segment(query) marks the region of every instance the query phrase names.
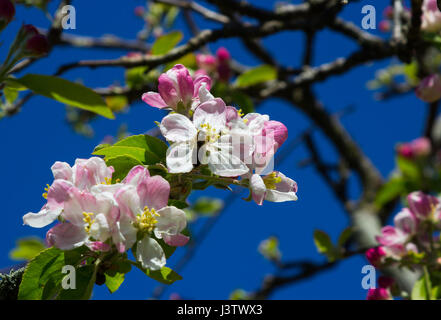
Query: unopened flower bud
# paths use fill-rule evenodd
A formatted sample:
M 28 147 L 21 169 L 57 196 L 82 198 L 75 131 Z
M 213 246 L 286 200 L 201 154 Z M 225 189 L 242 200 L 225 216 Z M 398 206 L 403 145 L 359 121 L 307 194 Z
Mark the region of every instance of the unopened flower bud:
M 11 1 L 9 0 L 0 0 L 0 31 L 4 29 L 12 20 L 15 14 L 15 8 Z
M 382 247 L 381 246 L 379 247 L 371 248 L 366 251 L 365 255 L 370 264 L 376 267 L 377 267 L 381 264 L 383 259 L 386 255 L 386 253 Z
M 27 56 L 40 56 L 45 54 L 48 53 L 49 49 L 49 45 L 48 41 L 46 37 L 40 34 L 37 34 L 27 40 L 25 48 L 24 53 Z
M 366 300 L 389 300 L 392 298 L 388 290 L 384 288 L 379 288 L 375 289 L 369 289 L 368 292 Z
M 417 97 L 424 101 L 429 103 L 434 102 L 440 99 L 441 97 L 441 79 L 439 75 L 437 74 L 433 74 L 423 79 L 420 83 L 416 90 L 416 93 Z

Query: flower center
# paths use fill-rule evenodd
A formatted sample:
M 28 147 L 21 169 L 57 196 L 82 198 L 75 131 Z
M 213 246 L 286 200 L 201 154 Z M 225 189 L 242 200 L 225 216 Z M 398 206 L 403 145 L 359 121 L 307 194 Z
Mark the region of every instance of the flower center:
M 153 229 L 156 223 L 158 222 L 155 217 L 159 217 L 160 215 L 154 210 L 156 209 L 149 209 L 146 205 L 142 214 L 138 214 L 136 218 L 136 224 L 138 228 L 142 231 L 147 231 L 150 233 Z
M 105 177 L 104 180 L 106 181 L 102 182 L 100 183 L 106 185 L 111 185 L 112 183 L 111 178 Z
M 217 141 L 220 137 L 220 135 L 216 133 L 216 129 L 210 126 L 210 124 L 204 123 L 205 124 L 201 124 L 201 128 L 204 128 L 205 130 L 205 142 L 208 143 L 213 143 Z
M 90 229 L 95 220 L 93 218 L 94 214 L 89 212 L 83 212 L 83 220 L 86 224 L 85 226 L 85 230 L 88 234 L 90 231 Z
M 48 193 L 50 187 L 49 184 L 46 184 L 46 187 L 43 189 L 47 192 L 44 192 L 42 195 L 44 199 L 47 199 Z
M 267 189 L 276 189 L 276 184 L 280 183 L 282 180 L 282 178 L 278 176 L 277 175 L 275 172 L 273 172 L 263 178 L 264 183 Z

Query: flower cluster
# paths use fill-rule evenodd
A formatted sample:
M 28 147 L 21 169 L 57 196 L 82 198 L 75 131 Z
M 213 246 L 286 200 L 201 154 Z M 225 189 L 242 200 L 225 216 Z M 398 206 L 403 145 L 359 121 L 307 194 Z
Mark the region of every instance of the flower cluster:
M 208 54 L 200 54 L 196 55 L 196 59 L 197 65 L 199 69 L 194 73 L 197 75 L 207 75 L 212 76 L 219 80 L 219 81 L 226 82 L 230 79 L 231 75 L 231 69 L 230 64 L 231 56 L 229 52 L 226 48 L 222 47 L 216 51 L 216 56 Z
M 386 226 L 382 228 L 381 233 L 376 239 L 380 246 L 376 248 L 371 248 L 366 252 L 366 256 L 372 265 L 377 267 L 381 267 L 389 262 L 393 263 L 400 262 L 413 264 L 417 262 L 417 258 L 423 258 L 426 256 L 433 256 L 433 250 L 438 249 L 439 242 L 434 234 L 440 230 L 441 226 L 441 208 L 439 199 L 431 195 L 425 194 L 420 191 L 410 193 L 407 198 L 408 207 L 401 210 L 394 218 L 394 226 Z
M 186 228 L 185 212 L 173 206 L 168 206 L 170 187 L 169 183 L 160 176 L 151 176 L 148 170 L 142 166 L 134 166 L 123 181 L 112 183 L 113 168 L 106 165 L 103 159 L 96 157 L 88 159 L 77 159 L 73 167 L 63 162 L 57 162 L 51 167 L 55 179 L 42 196 L 48 201 L 38 213 L 28 213 L 23 218 L 24 224 L 38 228 L 43 228 L 56 220 L 60 221 L 47 232 L 46 240 L 49 245 L 65 250 L 75 249 L 84 245 L 95 251 L 106 252 L 113 250 L 122 253 L 133 247 L 137 259 L 144 268 L 155 270 L 162 268 L 166 262 L 165 253 L 157 240 L 161 239 L 167 244 L 173 246 L 181 246 L 186 244 L 188 237 L 180 233 Z
M 269 170 L 274 154 L 287 138 L 287 129 L 281 122 L 270 120 L 268 116 L 257 113 L 250 113 L 246 115 L 232 106 L 227 106 L 221 98 L 215 98 L 210 92 L 211 79 L 206 75 L 197 75 L 193 78 L 188 70 L 182 65 L 177 65 L 159 77 L 158 92 L 148 92 L 143 95 L 143 101 L 156 108 L 172 110 L 172 112 L 163 118 L 159 125 L 161 133 L 170 144 L 166 160 L 168 171 L 172 173 L 183 173 L 198 172 L 201 166 L 207 166 L 213 175 L 224 177 L 240 177 L 250 188 L 253 200 L 260 205 L 265 200 L 277 202 L 296 200 L 297 183 L 279 172 Z

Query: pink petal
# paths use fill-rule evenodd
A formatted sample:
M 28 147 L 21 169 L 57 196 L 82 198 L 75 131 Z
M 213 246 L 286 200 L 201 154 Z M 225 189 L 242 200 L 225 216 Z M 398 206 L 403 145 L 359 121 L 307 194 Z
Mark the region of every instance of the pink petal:
M 181 98 L 178 91 L 178 88 L 176 88 L 176 84 L 171 80 L 167 74 L 161 74 L 158 80 L 158 91 L 166 105 L 172 108 L 172 109 L 176 109 L 176 107 Z
M 167 107 L 167 105 L 159 93 L 153 92 L 147 92 L 142 95 L 142 100 L 146 103 L 153 107 L 161 109 Z
M 164 234 L 163 239 L 168 245 L 176 247 L 186 245 L 190 238 L 182 234 L 178 234 L 176 235 L 165 235 Z
M 196 77 L 194 81 L 194 90 L 193 97 L 197 97 L 199 94 L 199 90 L 202 85 L 205 84 L 207 90 L 210 90 L 211 86 L 211 79 L 209 76 L 205 75 L 200 75 Z
M 158 210 L 166 206 L 167 206 L 170 192 L 170 185 L 167 180 L 166 180 L 160 176 L 155 176 L 144 179 L 137 187 L 137 191 L 139 195 L 141 204 L 143 206 L 145 205 L 151 209 L 155 209 Z
M 72 181 L 72 169 L 68 163 L 58 161 L 53 164 L 51 168 L 54 178 L 55 179 L 61 179 L 69 181 Z
M 54 246 L 62 250 L 69 250 L 81 246 L 87 239 L 87 235 L 83 227 L 79 227 L 74 225 L 70 223 L 62 223 L 55 226 L 48 231 L 46 237 L 46 241 L 50 246 Z
M 128 184 L 137 185 L 139 181 L 146 177 L 150 177 L 149 171 L 143 166 L 139 165 L 132 168 L 123 181 L 123 183 Z

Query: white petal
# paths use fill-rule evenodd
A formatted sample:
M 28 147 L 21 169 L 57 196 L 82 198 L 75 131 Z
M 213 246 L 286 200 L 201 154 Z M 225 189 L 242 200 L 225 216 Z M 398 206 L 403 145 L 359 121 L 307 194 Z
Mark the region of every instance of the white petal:
M 91 226 L 90 229 L 90 236 L 94 238 L 95 240 L 100 241 L 106 241 L 110 236 L 110 227 L 107 220 L 105 215 L 101 213 L 95 216 L 94 221 Z
M 171 235 L 176 235 L 180 233 L 185 228 L 187 223 L 186 216 L 184 211 L 172 206 L 168 206 L 161 209 L 157 212 L 160 216 L 156 218 L 158 222 L 155 225 L 155 234 L 158 238 L 162 238 L 162 234 Z
M 142 240 L 138 241 L 136 251 L 136 257 L 139 262 L 141 262 L 142 266 L 145 268 L 153 270 L 158 270 L 165 266 L 166 262 L 166 258 L 164 252 L 162 248 L 157 241 L 147 236 L 142 239 Z
M 210 152 L 210 154 L 208 157 L 208 164 L 211 171 L 215 174 L 226 177 L 233 177 L 242 175 L 248 172 L 249 168 L 237 157 L 230 152 L 218 151 Z
M 275 190 L 272 190 L 268 189 L 265 198 L 265 200 L 273 202 L 281 202 L 292 201 L 296 201 L 298 198 L 295 192 L 283 192 Z
M 57 208 L 52 210 L 46 206 L 42 208 L 42 210 L 38 213 L 29 213 L 23 216 L 23 221 L 25 225 L 28 225 L 35 228 L 41 228 L 46 226 L 50 224 L 57 219 L 61 212 L 62 212 L 62 208 Z
M 193 164 L 196 164 L 196 145 L 195 141 L 184 143 L 175 143 L 171 145 L 167 151 L 166 161 L 168 169 L 170 173 L 183 173 L 190 172 L 193 168 Z
M 185 142 L 193 140 L 197 134 L 197 130 L 193 124 L 188 118 L 181 114 L 169 114 L 161 120 L 160 129 L 162 134 L 168 141 L 177 142 Z

